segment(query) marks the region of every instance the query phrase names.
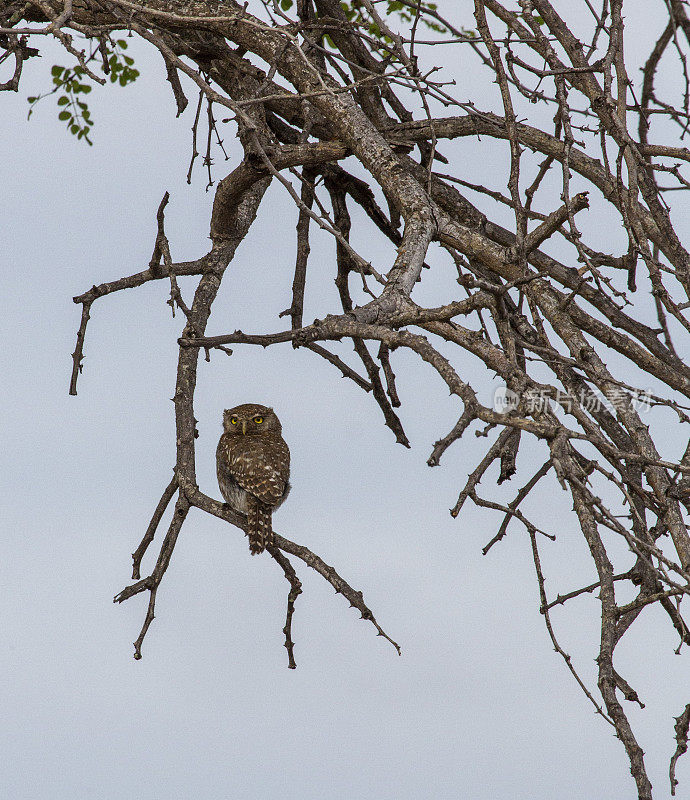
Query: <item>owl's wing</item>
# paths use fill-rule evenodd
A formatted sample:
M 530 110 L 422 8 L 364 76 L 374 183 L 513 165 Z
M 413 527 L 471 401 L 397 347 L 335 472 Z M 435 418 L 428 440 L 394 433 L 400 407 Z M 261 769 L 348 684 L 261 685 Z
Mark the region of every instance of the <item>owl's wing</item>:
M 283 438 L 252 437 L 251 447 L 236 447 L 228 448 L 229 463 L 231 474 L 241 487 L 269 505 L 277 505 L 283 497 L 289 476 L 289 450 Z
M 224 434 L 219 441 L 216 452 L 216 469 L 219 486 L 225 500 L 229 502 L 227 489 L 228 485 L 235 482 L 231 465 L 230 451 L 232 451 L 227 438 Z

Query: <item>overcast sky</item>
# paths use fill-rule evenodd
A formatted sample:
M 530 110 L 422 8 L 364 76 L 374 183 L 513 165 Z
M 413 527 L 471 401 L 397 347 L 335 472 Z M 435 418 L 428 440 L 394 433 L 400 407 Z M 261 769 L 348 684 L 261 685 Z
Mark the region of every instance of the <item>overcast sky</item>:
M 2 349 L 4 532 L 0 545 L 3 627 L 0 748 L 6 796 L 19 800 L 242 798 L 405 800 L 426 797 L 531 800 L 631 797 L 634 790 L 623 748 L 578 689 L 548 639 L 539 608 L 528 537 L 517 525 L 485 558 L 480 553 L 501 520 L 467 506 L 456 521 L 447 513 L 488 440 L 467 435 L 433 471 L 425 465 L 434 441 L 451 428 L 460 410 L 431 371 L 403 352 L 393 355 L 411 451 L 396 445 L 372 399 L 311 353 L 284 347 L 265 350 L 237 347 L 231 359 L 219 352 L 201 364 L 196 398 L 198 483 L 217 498 L 214 457 L 223 408 L 256 401 L 275 407 L 292 452 L 292 494 L 275 518 L 276 530 L 319 554 L 363 595 L 384 629 L 402 645 L 402 657 L 317 575 L 295 560 L 304 587 L 292 624 L 298 670 L 288 670 L 282 634 L 287 586 L 278 566 L 268 557 L 251 558 L 242 532 L 196 511 L 191 512 L 158 595 L 157 614 L 138 662 L 131 657 L 147 604 L 144 594 L 116 607 L 111 597 L 130 581 L 131 558 L 174 465 L 173 395 L 180 318 L 172 319 L 163 282 L 100 299 L 93 307 L 78 398 L 67 394 L 79 310 L 70 299 L 92 285 L 146 268 L 153 247 L 156 209 L 166 188 L 171 194 L 166 225 L 174 260 L 197 258 L 207 250 L 210 203 L 200 164 L 191 187 L 186 184 L 194 101 L 178 121 L 160 58 L 132 42 L 141 77 L 133 86 L 92 91 L 93 148 L 75 140 L 58 121 L 53 97 L 43 101 L 27 123 L 27 96 L 50 89 L 50 66 L 70 61 L 47 42 L 44 58 L 27 61 L 20 93 L 1 95 L 3 342 Z M 208 333 L 277 330 L 293 278 L 295 210 L 281 186 L 272 186 L 224 281 Z M 617 665 L 649 707 L 627 710 L 642 742 L 658 797 L 666 795 L 673 720 L 687 701 L 687 656 L 673 658 L 674 637 L 666 620 L 649 609 L 620 649 Z M 541 543 L 550 591 L 567 591 L 596 579 L 567 495 L 547 481 L 533 506 L 559 538 Z M 597 600 L 587 595 L 554 615 L 562 643 L 591 687 L 596 685 Z M 307 300 L 306 321 L 334 309 L 333 242 L 314 232 L 311 271 L 319 278 Z M 482 141 L 439 146 L 463 165 L 468 180 L 499 174 L 506 164 L 487 160 Z M 420 300 L 447 299 L 454 266 L 434 250 L 436 282 L 420 292 Z M 385 270 L 393 252 L 363 224 L 353 234 L 376 265 Z M 494 384 L 467 355 L 459 367 L 488 403 Z M 242 156 L 228 124 L 228 163 L 216 160 L 215 177 L 225 176 Z M 486 495 L 509 499 L 524 482 L 495 490 L 496 467 L 482 483 Z M 690 766 L 680 762 L 681 797 L 690 793 Z M 533 449 L 522 464 L 538 466 L 545 451 Z M 612 235 L 605 222 L 589 218 L 603 240 Z M 162 530 L 143 568 L 152 567 Z M 188 300 L 195 281 L 180 282 Z M 455 96 L 471 97 L 461 83 Z M 484 107 L 499 108 L 488 94 Z

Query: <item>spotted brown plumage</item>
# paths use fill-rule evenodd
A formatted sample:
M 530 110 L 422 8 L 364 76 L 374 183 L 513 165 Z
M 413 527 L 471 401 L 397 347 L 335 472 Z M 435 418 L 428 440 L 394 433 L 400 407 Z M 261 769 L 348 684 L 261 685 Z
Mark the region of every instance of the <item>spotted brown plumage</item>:
M 247 532 L 251 554 L 260 553 L 273 542 L 272 525 L 272 512 L 282 504 L 290 490 L 289 478 L 290 458 L 289 449 L 281 434 L 282 428 L 277 416 L 271 408 L 257 404 L 244 404 L 224 411 L 223 421 L 224 431 L 220 438 L 216 454 L 218 482 L 222 495 L 233 510 L 248 517 Z

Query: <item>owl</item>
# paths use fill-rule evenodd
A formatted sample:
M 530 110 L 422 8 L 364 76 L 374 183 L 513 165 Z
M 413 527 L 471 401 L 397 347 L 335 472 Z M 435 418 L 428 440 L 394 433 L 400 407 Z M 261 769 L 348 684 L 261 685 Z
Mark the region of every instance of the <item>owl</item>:
M 272 408 L 258 404 L 244 404 L 224 411 L 223 420 L 224 431 L 219 440 L 216 455 L 218 481 L 220 490 L 225 500 L 234 511 L 247 516 L 249 545 L 252 554 L 262 553 L 266 546 L 273 544 L 272 523 L 272 512 L 282 504 L 291 489 L 289 482 L 290 454 L 289 449 L 281 434 L 281 423 Z

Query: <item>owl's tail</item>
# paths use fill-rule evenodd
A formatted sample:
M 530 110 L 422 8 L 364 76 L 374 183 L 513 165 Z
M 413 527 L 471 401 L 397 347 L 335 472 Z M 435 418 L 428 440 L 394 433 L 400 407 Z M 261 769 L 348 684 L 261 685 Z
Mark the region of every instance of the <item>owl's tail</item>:
M 248 499 L 248 529 L 249 547 L 252 555 L 262 553 L 266 546 L 273 544 L 272 521 L 272 508 L 256 498 L 250 495 Z

